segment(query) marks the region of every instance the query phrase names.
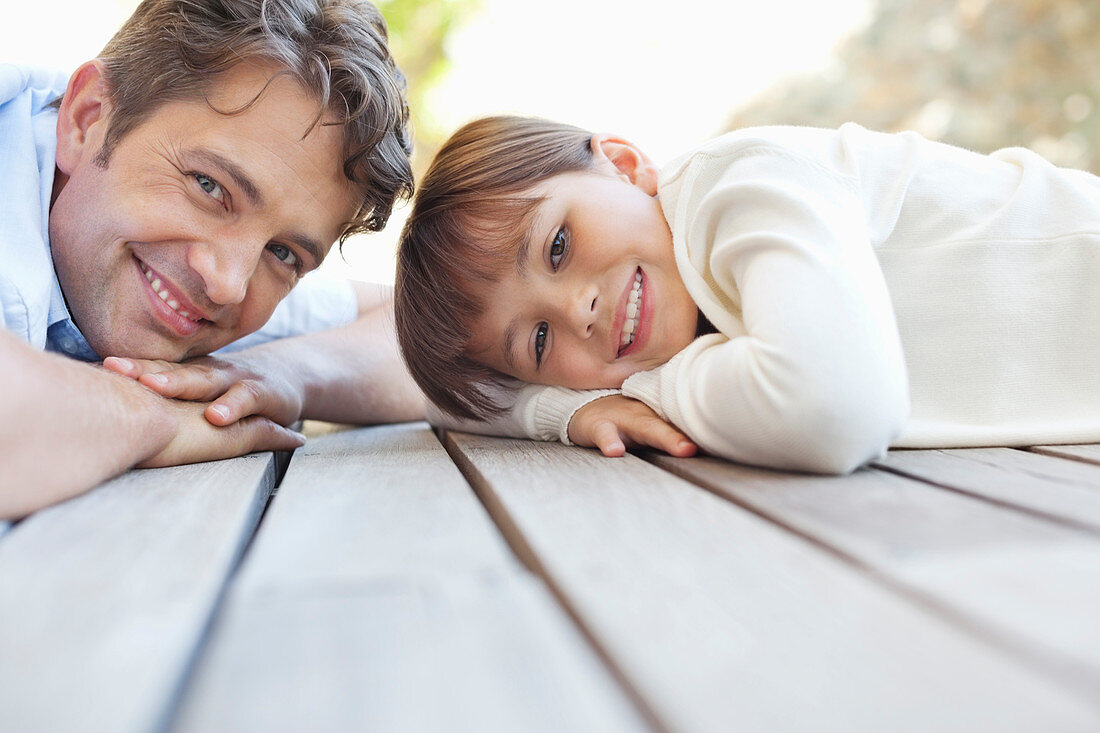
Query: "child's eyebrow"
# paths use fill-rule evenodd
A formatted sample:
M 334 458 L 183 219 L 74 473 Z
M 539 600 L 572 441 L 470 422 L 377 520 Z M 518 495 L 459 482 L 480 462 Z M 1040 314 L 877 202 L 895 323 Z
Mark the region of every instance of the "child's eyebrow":
M 529 227 L 519 241 L 516 253 L 516 268 L 518 273 L 521 277 L 526 275 L 529 253 L 534 237 L 533 227 Z
M 531 248 L 536 239 L 541 220 L 539 207 L 535 206 L 532 210 L 526 212 L 522 217 L 518 225 L 524 230 L 520 238 L 516 250 L 516 267 L 518 274 L 522 277 L 526 275 Z
M 506 363 L 513 371 L 518 371 L 514 351 L 516 338 L 518 333 L 518 323 L 514 320 L 505 329 L 503 344 L 503 356 Z

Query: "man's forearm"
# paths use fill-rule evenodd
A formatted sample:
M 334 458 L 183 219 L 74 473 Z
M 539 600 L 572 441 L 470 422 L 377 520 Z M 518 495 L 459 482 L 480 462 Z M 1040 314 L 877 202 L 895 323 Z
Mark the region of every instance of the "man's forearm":
M 344 327 L 302 337 L 294 350 L 300 357 L 300 378 L 304 387 L 303 418 L 358 424 L 393 422 L 424 419 L 424 400 L 401 359 L 393 329 L 389 302 L 365 313 L 356 321 Z
M 0 399 L 0 517 L 17 517 L 85 491 L 161 450 L 173 438 L 173 419 L 157 406 L 163 400 L 140 385 L 89 365 L 35 350 L 0 328 L 0 378 L 4 379 Z
M 288 384 L 301 403 L 300 414 L 296 408 L 293 417 L 357 424 L 366 424 L 414 420 L 424 418 L 424 400 L 401 360 L 392 326 L 392 303 L 387 297 L 364 308 L 357 320 L 342 327 L 275 341 L 228 355 L 223 358 L 246 374 L 251 373 L 273 385 Z

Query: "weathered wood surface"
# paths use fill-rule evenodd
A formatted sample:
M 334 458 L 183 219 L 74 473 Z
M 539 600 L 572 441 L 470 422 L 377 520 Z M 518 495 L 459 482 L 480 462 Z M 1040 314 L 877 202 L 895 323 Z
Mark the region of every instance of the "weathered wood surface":
M 1094 731 L 1100 730 L 1100 451 L 1097 446 L 893 452 L 876 466 L 839 479 L 779 473 L 702 458 L 680 460 L 649 454 L 610 460 L 576 447 L 452 434 L 439 439 L 423 424 L 347 430 L 311 440 L 295 454 L 269 505 L 279 463 L 270 455 L 125 475 L 80 498 L 0 528 L 0 730 L 147 733 L 328 730 L 617 731 Z
M 788 475 L 711 460 L 692 462 L 658 458 L 659 462 L 866 569 L 963 628 L 968 628 L 1069 688 L 1077 689 L 1084 700 L 1096 700 L 1100 681 L 1100 541 L 1092 535 L 1005 504 L 1010 493 L 1029 505 L 1033 503 L 990 455 L 1001 451 L 1005 465 L 1014 465 L 1018 451 L 999 449 L 984 453 L 985 460 L 961 467 L 948 455 L 949 470 L 935 472 L 937 483 L 984 486 L 983 494 L 998 494 L 997 504 L 890 473 L 867 469 L 843 478 Z M 941 467 L 941 453 L 892 454 L 883 465 L 922 462 Z M 1045 475 L 1036 475 L 1032 484 L 1035 493 L 1050 488 Z M 1095 480 L 1100 480 L 1100 467 L 1092 467 Z M 979 480 L 982 466 L 987 479 Z
M 1086 528 L 1100 535 L 1100 469 L 1096 465 L 1032 452 L 1002 448 L 954 450 L 894 451 L 877 464 L 889 470 L 958 491 L 1031 511 L 1069 525 Z
M 424 424 L 344 432 L 315 439 L 295 455 L 186 695 L 175 730 L 201 732 L 254 730 L 311 731 L 382 730 L 421 731 L 632 731 L 647 727 L 629 700 L 541 583 L 515 560 L 480 504 L 428 427 Z
M 635 458 L 613 461 L 555 444 L 538 445 L 456 434 L 447 438 L 514 545 L 542 570 L 600 647 L 665 728 L 684 731 L 765 730 L 847 731 L 858 730 L 1090 730 L 1100 725 L 1100 710 L 1060 679 L 993 644 L 815 541 Z M 901 479 L 875 471 L 835 480 L 840 503 L 783 491 L 784 481 L 804 478 L 735 467 L 715 460 L 682 460 L 685 472 L 738 493 L 756 477 L 756 493 L 779 505 L 811 506 L 810 516 L 841 520 L 848 514 L 856 528 L 887 518 L 875 510 L 879 501 L 890 503 Z M 945 544 L 980 545 L 984 533 L 955 523 L 938 534 L 922 530 L 925 513 L 920 503 L 911 503 L 915 518 L 893 517 L 882 533 L 841 532 L 857 546 L 920 547 L 920 543 L 889 540 L 891 530 L 942 537 Z M 928 556 L 924 575 L 952 584 L 952 568 Z M 1040 529 L 1020 525 L 1026 543 L 1047 538 Z M 1066 560 L 1039 547 L 1043 561 Z M 878 497 L 861 495 L 888 480 Z
M 161 726 L 233 566 L 252 533 L 275 479 L 271 454 L 173 468 L 132 471 L 76 499 L 39 512 L 19 523 L 0 539 L 0 728 L 7 731 L 107 732 L 154 731 Z

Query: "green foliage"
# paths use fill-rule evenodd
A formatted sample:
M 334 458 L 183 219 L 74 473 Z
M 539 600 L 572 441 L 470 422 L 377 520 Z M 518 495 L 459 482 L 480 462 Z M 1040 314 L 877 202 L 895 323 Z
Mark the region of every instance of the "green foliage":
M 416 149 L 414 163 L 418 169 L 424 168 L 445 137 L 445 131 L 439 129 L 426 104 L 426 97 L 445 75 L 449 67 L 445 39 L 479 8 L 479 0 L 376 0 L 377 5 L 385 17 L 389 27 L 391 49 L 398 64 L 408 79 L 409 97 Z

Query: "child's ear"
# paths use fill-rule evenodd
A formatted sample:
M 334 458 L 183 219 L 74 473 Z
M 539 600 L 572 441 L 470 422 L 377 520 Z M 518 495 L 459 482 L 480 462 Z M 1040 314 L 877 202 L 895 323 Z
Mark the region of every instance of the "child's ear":
M 67 176 L 83 161 L 93 160 L 102 144 L 110 108 L 104 69 L 101 61 L 95 60 L 82 64 L 70 77 L 59 111 L 57 126 L 57 145 L 56 160 L 58 169 Z
M 651 159 L 633 144 L 621 138 L 606 134 L 596 134 L 590 139 L 593 155 L 597 162 L 606 161 L 616 169 L 621 177 L 640 188 L 649 195 L 653 196 L 657 195 L 658 169 Z

